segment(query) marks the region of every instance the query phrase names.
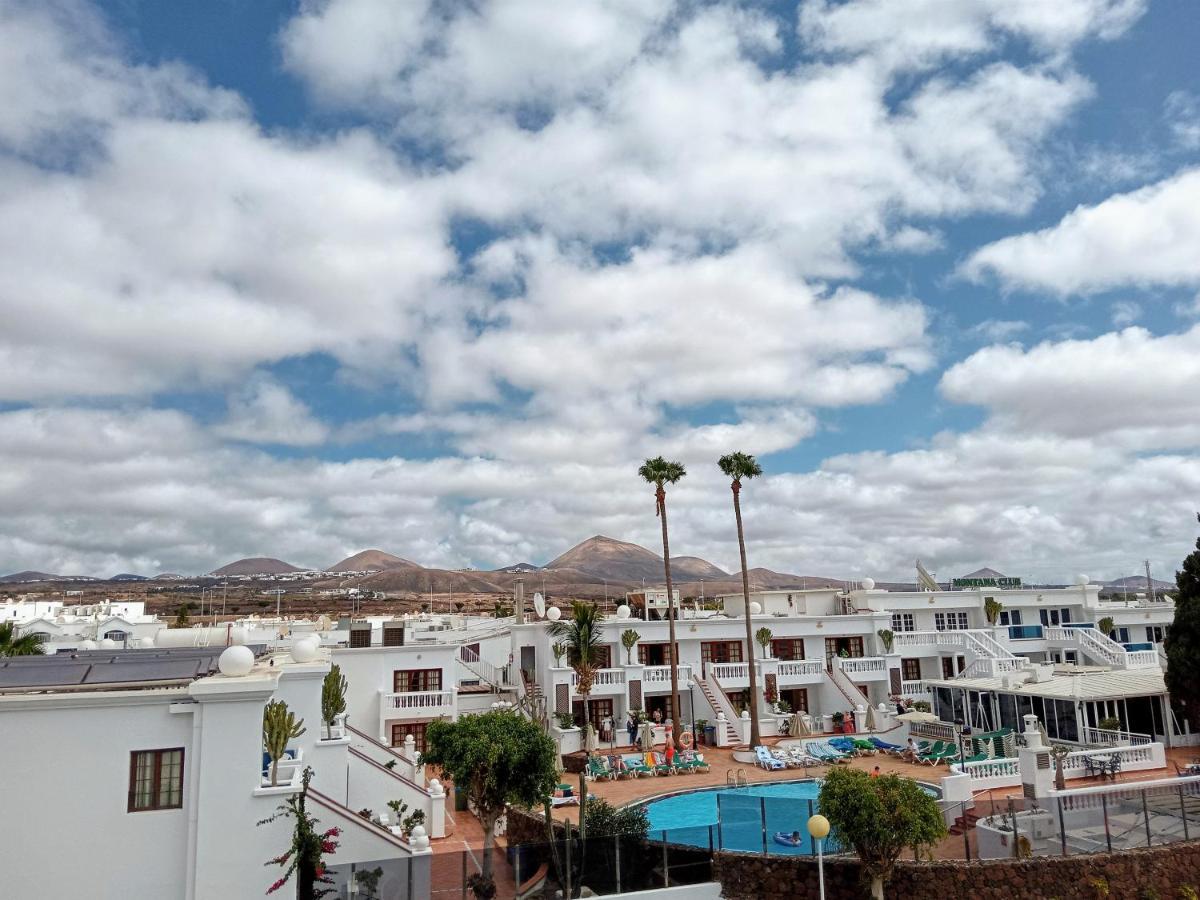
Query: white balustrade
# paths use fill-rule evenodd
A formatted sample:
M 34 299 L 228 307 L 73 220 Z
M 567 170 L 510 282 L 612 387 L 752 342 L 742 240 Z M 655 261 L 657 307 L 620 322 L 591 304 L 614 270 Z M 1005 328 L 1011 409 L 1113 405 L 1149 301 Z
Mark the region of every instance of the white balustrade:
M 921 694 L 927 694 L 931 691 L 924 681 L 921 680 L 901 681 L 901 695 L 908 697 Z
M 839 658 L 838 663 L 840 668 L 849 675 L 882 674 L 886 673 L 886 660 L 882 657 L 852 657 L 850 658 Z
M 671 676 L 671 668 L 668 664 L 663 666 L 647 666 L 643 668 L 642 673 L 643 682 L 652 684 L 669 683 Z M 682 683 L 691 680 L 691 665 L 681 664 L 676 667 L 678 681 Z
M 739 679 L 748 680 L 749 676 L 748 663 L 717 663 L 709 665 L 709 671 L 711 675 L 719 680 L 729 681 Z
M 607 688 L 620 687 L 625 684 L 625 670 L 621 668 L 602 668 L 593 671 L 592 689 L 595 693 L 597 688 Z M 572 670 L 570 677 L 572 688 L 576 688 L 578 683 L 578 673 Z
M 777 669 L 777 674 L 779 679 L 793 678 L 811 676 L 824 676 L 824 664 L 819 660 L 797 660 L 795 661 L 779 661 Z
M 1083 737 L 1083 743 L 1107 747 L 1127 745 L 1137 745 L 1148 744 L 1152 742 L 1152 737 L 1148 734 L 1117 730 L 1113 730 L 1090 727 L 1085 727 Z
M 418 710 L 423 711 L 447 709 L 451 708 L 453 704 L 453 691 L 419 691 L 382 694 L 382 703 L 385 711 L 405 711 Z

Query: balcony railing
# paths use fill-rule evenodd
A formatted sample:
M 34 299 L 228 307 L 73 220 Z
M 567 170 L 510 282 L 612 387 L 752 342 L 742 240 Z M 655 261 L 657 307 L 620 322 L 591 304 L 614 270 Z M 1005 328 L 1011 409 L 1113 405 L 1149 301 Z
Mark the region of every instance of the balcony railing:
M 848 658 L 838 658 L 838 663 L 843 672 L 850 676 L 859 675 L 869 675 L 886 674 L 886 660 L 882 657 L 852 657 Z
M 723 681 L 728 681 L 741 679 L 748 680 L 749 676 L 749 672 L 748 663 L 714 663 L 708 665 L 708 671 L 711 676 Z
M 603 668 L 593 671 L 593 690 L 598 687 L 621 686 L 625 684 L 625 670 L 621 668 Z M 574 689 L 578 683 L 578 673 L 572 670 L 571 675 L 571 684 Z
M 1142 745 L 1151 743 L 1153 739 L 1149 734 L 1117 730 L 1101 729 L 1088 726 L 1084 728 L 1083 742 L 1090 745 L 1095 745 L 1104 747 L 1126 745 Z
M 779 679 L 803 676 L 820 676 L 824 674 L 824 666 L 820 660 L 799 660 L 795 661 L 779 661 L 777 671 Z
M 901 692 L 902 696 L 909 697 L 919 695 L 927 694 L 931 691 L 923 680 L 909 680 L 901 682 Z
M 1039 624 L 1032 624 L 1030 625 L 1014 625 L 1008 626 L 1008 636 L 1010 640 L 1020 640 L 1043 639 L 1043 626 Z
M 647 666 L 643 668 L 643 682 L 649 684 L 669 683 L 671 678 L 671 668 L 668 664 L 663 666 Z M 682 683 L 691 680 L 691 665 L 681 664 L 676 667 L 678 681 Z
M 384 711 L 411 711 L 434 712 L 452 709 L 454 691 L 444 690 L 442 691 L 420 691 L 383 694 L 381 700 Z

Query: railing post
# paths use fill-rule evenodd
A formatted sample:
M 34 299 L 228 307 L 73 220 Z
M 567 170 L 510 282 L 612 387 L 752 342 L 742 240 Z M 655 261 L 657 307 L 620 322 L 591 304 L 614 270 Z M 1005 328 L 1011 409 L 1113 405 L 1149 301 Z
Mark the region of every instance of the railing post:
M 616 892 L 621 894 L 621 862 L 620 855 L 621 847 L 619 835 L 614 835 L 615 857 Z
M 1184 830 L 1184 837 L 1186 841 L 1190 839 L 1188 824 L 1186 804 L 1184 798 L 1183 786 L 1179 784 L 1178 789 L 1180 801 L 1180 807 Z
M 762 835 L 763 856 L 767 855 L 768 850 L 767 843 L 765 797 L 760 797 L 760 820 Z
M 663 874 L 663 888 L 669 887 L 669 861 L 667 843 L 667 831 L 663 832 L 662 852 Z
M 1146 790 L 1143 788 L 1141 792 L 1147 842 L 1147 848 L 1152 845 L 1148 806 L 1146 795 Z
M 1107 848 L 1108 852 L 1112 853 L 1112 843 L 1107 806 L 1106 795 L 1102 793 L 1101 798 L 1103 815 Z
M 721 816 L 721 796 L 719 792 L 717 794 L 717 831 L 718 847 L 723 849 L 722 817 Z
M 1068 855 L 1067 850 L 1065 823 L 1061 796 L 1057 797 L 1058 814 L 1060 829 L 1060 838 L 1062 853 L 1064 857 Z

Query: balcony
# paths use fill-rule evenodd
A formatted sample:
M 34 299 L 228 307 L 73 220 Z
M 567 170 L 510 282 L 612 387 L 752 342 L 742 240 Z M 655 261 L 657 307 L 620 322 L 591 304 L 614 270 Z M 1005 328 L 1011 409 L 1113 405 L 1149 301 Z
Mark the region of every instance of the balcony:
M 1033 624 L 1029 625 L 1014 625 L 1008 626 L 1008 638 L 1010 641 L 1015 640 L 1040 640 L 1044 639 L 1043 626 L 1039 624 Z
M 741 689 L 749 687 L 749 663 L 709 663 L 706 668 L 708 676 L 717 679 L 722 688 L 729 689 Z
M 625 692 L 626 677 L 624 668 L 602 668 L 594 671 L 592 687 L 590 696 L 620 695 Z M 578 673 L 572 670 L 570 674 L 570 681 L 572 693 L 577 693 Z
M 901 695 L 905 697 L 916 698 L 921 698 L 930 693 L 930 689 L 926 683 L 922 680 L 906 680 L 901 682 Z
M 777 680 L 780 687 L 784 687 L 800 684 L 813 684 L 820 683 L 825 676 L 824 665 L 820 660 L 797 660 L 793 661 L 779 661 L 777 667 Z
M 427 718 L 443 716 L 454 716 L 454 692 L 449 690 L 440 691 L 418 691 L 381 694 L 381 720 L 412 718 Z
M 864 681 L 885 680 L 887 676 L 886 660 L 882 657 L 852 657 L 848 658 L 837 658 L 838 665 L 849 678 L 855 681 Z
M 643 691 L 648 692 L 670 690 L 671 678 L 671 666 L 645 666 L 642 671 Z M 691 665 L 681 664 L 676 667 L 678 684 L 684 687 L 690 682 L 692 669 Z

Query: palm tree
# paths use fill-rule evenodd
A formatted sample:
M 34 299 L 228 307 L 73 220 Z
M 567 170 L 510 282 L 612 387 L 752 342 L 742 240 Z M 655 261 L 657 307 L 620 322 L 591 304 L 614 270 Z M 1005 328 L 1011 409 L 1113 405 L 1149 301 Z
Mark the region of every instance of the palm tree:
M 638 471 L 639 476 L 656 488 L 656 513 L 661 520 L 669 629 L 669 641 L 672 725 L 672 744 L 680 750 L 680 699 L 677 674 L 678 666 L 678 649 L 675 632 L 675 609 L 670 561 L 665 485 L 677 483 L 687 473 L 682 463 L 666 460 L 661 456 L 646 460 Z
M 569 664 L 577 674 L 577 692 L 583 700 L 585 747 L 590 727 L 589 695 L 591 691 L 601 640 L 601 615 L 596 605 L 573 600 L 570 618 L 548 623 L 548 633 L 559 640 L 557 644 L 563 648 Z
M 44 639 L 42 634 L 36 633 L 30 633 L 17 637 L 16 632 L 16 625 L 12 622 L 0 623 L 0 657 L 28 656 L 46 654 L 42 643 Z
M 758 695 L 756 666 L 752 650 L 754 638 L 753 633 L 748 573 L 742 516 L 740 506 L 740 492 L 743 479 L 748 479 L 761 475 L 763 471 L 754 456 L 735 451 L 719 458 L 718 464 L 722 472 L 731 479 L 731 485 L 737 530 L 743 588 L 746 643 L 750 658 L 748 668 L 750 704 L 750 746 L 755 747 L 761 743 L 758 716 Z

